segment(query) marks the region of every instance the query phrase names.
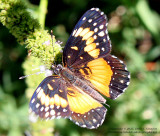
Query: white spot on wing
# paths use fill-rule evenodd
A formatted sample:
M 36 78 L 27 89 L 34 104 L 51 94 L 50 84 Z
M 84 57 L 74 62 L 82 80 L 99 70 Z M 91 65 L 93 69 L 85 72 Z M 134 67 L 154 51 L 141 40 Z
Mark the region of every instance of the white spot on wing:
M 101 32 L 97 34 L 101 37 L 103 37 L 105 35 L 103 31 L 102 30 Z
M 92 21 L 92 19 L 89 19 L 88 22 L 91 23 Z
M 86 20 L 86 18 L 85 16 L 82 20 L 84 20 L 82 21 Z
M 104 25 L 100 25 L 99 28 L 102 29 L 104 28 Z
M 94 32 L 98 32 L 98 28 L 96 28 L 95 27 Z
M 49 116 L 49 112 L 46 112 L 45 117 L 48 117 Z
M 38 102 L 36 105 L 36 108 L 39 108 L 40 104 Z
M 43 111 L 44 109 L 44 107 L 41 107 L 40 111 Z
M 38 94 L 41 88 L 40 86 L 36 91 L 37 93 Z
M 48 111 L 49 109 L 49 107 L 47 107 L 46 106 L 45 111 Z
M 53 110 L 51 110 L 50 113 L 52 116 L 55 115 L 55 111 Z
M 32 103 L 36 102 L 35 101 L 35 98 L 33 98 L 31 102 Z
M 93 26 L 96 26 L 97 24 L 98 23 L 94 23 Z

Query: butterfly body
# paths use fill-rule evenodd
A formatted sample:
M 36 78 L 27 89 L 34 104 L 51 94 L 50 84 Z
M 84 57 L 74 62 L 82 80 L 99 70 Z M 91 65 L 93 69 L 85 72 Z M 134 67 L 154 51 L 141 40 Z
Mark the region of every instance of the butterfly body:
M 30 103 L 30 111 L 37 115 L 41 118 L 45 119 L 64 118 L 68 118 L 78 125 L 86 128 L 93 129 L 99 127 L 104 121 L 107 110 L 103 105 L 106 101 L 105 96 L 111 99 L 115 99 L 123 93 L 129 84 L 130 75 L 124 63 L 116 57 L 110 54 L 111 49 L 111 45 L 108 34 L 107 27 L 107 20 L 106 15 L 97 8 L 92 8 L 85 13 L 75 27 L 70 37 L 67 42 L 63 52 L 63 66 L 59 64 L 57 66 L 53 64 L 52 68 L 54 75 L 46 77 L 40 84 L 37 88 L 32 97 Z

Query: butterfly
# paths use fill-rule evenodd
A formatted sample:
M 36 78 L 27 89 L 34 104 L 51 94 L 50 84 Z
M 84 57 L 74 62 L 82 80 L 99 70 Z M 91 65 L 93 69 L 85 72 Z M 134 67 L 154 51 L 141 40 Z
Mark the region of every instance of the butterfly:
M 63 66 L 60 64 L 56 65 L 52 65 L 52 69 L 55 75 L 48 76 L 42 81 L 35 91 L 30 101 L 30 111 L 39 117 L 46 120 L 51 119 L 67 118 L 69 119 L 79 126 L 90 129 L 94 129 L 100 126 L 104 121 L 106 114 L 107 110 L 104 105 L 106 102 L 105 96 L 111 99 L 115 99 L 123 93 L 128 86 L 130 78 L 130 74 L 125 65 L 121 60 L 114 56 L 110 54 L 111 50 L 111 44 L 108 33 L 107 28 L 107 19 L 106 15 L 97 8 L 93 8 L 89 10 L 82 16 L 72 32 L 64 48 L 63 55 Z

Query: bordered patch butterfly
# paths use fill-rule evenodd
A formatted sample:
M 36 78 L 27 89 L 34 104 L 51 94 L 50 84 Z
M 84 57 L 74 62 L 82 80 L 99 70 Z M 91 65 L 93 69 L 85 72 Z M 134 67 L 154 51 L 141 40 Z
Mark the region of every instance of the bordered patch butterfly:
M 93 129 L 99 127 L 104 121 L 107 110 L 103 105 L 107 101 L 102 95 L 112 99 L 116 99 L 120 95 L 123 93 L 129 84 L 130 75 L 124 63 L 116 57 L 110 54 L 111 50 L 111 44 L 108 33 L 107 28 L 107 19 L 106 15 L 97 8 L 92 8 L 84 14 L 76 25 L 67 42 L 64 49 L 63 54 L 63 66 L 59 64 L 57 65 L 53 65 L 52 68 L 55 75 L 49 76 L 44 79 L 37 88 L 34 93 L 31 99 L 30 104 L 30 111 L 36 114 L 41 118 L 45 119 L 64 118 L 68 118 L 78 125 L 85 128 Z

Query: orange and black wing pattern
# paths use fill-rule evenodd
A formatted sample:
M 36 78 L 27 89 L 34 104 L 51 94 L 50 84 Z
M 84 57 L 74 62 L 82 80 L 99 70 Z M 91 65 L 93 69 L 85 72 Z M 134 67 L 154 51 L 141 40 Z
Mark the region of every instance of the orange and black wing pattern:
M 97 8 L 92 8 L 85 13 L 81 18 L 75 27 L 71 35 L 68 40 L 63 52 L 63 62 L 64 66 L 61 70 L 61 73 L 58 73 L 60 66 L 58 69 L 54 69 L 54 72 L 59 76 L 50 76 L 45 78 L 37 88 L 34 93 L 31 99 L 30 104 L 30 111 L 36 115 L 43 119 L 68 118 L 78 125 L 85 128 L 92 129 L 99 127 L 104 121 L 107 110 L 102 104 L 105 104 L 106 101 L 102 95 L 109 97 L 107 98 L 115 99 L 123 93 L 129 84 L 130 74 L 127 69 L 123 61 L 112 55 L 110 55 L 111 49 L 111 43 L 108 35 L 107 26 L 107 19 L 106 15 Z
M 105 14 L 98 9 L 100 8 L 93 8 L 89 10 L 84 14 L 76 25 L 67 42 L 63 52 L 63 62 L 65 67 L 72 68 L 77 68 L 85 63 L 86 63 L 92 60 L 103 56 L 107 54 L 111 51 L 111 45 L 108 34 L 107 27 L 107 18 Z
M 112 99 L 115 99 L 124 92 L 127 87 L 128 87 L 130 78 L 130 73 L 128 72 L 126 67 L 124 63 L 116 57 L 112 55 L 108 54 L 107 56 L 93 60 L 82 66 L 77 72 L 77 76 L 81 76 L 92 84 L 95 89 L 96 90 L 102 94 Z
M 59 78 L 58 76 L 52 76 L 45 78 L 35 91 L 30 101 L 30 107 L 31 117 L 39 117 L 47 120 L 51 119 L 68 118 L 78 125 L 85 128 L 92 129 L 99 127 L 103 122 L 104 121 L 107 109 L 101 104 L 85 93 L 81 90 L 76 88 L 70 84 L 66 84 L 64 80 Z
M 104 121 L 107 110 L 104 106 L 87 94 L 82 90 L 80 89 L 78 89 L 70 84 L 67 88 L 67 96 L 69 105 L 71 112 L 70 120 L 71 120 L 76 124 L 82 127 L 90 129 L 94 129 L 102 125 L 103 121 Z
M 65 83 L 62 79 L 57 76 L 48 76 L 50 77 L 46 77 L 37 88 L 34 93 L 30 101 L 30 105 L 29 103 L 30 108 L 30 112 L 33 113 L 39 117 L 43 119 L 52 119 L 56 118 L 58 119 L 62 117 L 63 118 L 69 118 L 70 114 L 69 104 L 67 98 L 67 96 L 65 88 L 66 88 Z

